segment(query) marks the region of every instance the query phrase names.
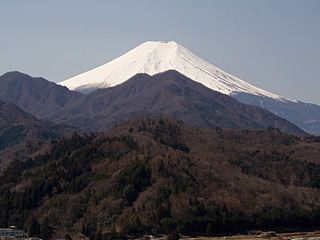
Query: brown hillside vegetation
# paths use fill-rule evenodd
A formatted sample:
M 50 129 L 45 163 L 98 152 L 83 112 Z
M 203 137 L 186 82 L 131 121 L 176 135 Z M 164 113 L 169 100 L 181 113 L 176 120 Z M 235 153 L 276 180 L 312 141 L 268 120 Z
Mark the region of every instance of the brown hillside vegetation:
M 318 226 L 320 219 L 320 158 L 320 137 L 299 137 L 287 134 L 277 129 L 260 130 L 200 129 L 187 126 L 179 120 L 158 117 L 158 119 L 133 119 L 117 126 L 108 132 L 81 136 L 75 133 L 71 138 L 52 143 L 51 148 L 46 154 L 27 159 L 23 162 L 14 161 L 0 177 L 0 226 L 16 225 L 24 229 L 31 235 L 47 238 L 53 236 L 62 237 L 67 233 L 73 236 L 80 234 L 96 239 L 112 239 L 147 234 L 170 233 L 176 231 L 184 234 L 207 235 L 223 232 L 257 229 Z
M 0 100 L 0 170 L 4 169 L 5 165 L 14 160 L 14 159 L 21 160 L 45 145 L 50 143 L 53 140 L 62 139 L 62 137 L 71 136 L 75 128 L 55 124 L 48 121 L 40 120 L 18 108 L 15 104 L 4 102 Z

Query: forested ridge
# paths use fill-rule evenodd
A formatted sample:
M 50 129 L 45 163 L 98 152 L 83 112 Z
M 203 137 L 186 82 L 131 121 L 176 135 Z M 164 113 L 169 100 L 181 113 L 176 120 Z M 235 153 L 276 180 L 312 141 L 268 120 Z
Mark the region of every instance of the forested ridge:
M 0 100 L 0 170 L 4 168 L 10 162 L 15 159 L 18 160 L 22 160 L 46 145 L 52 140 L 62 139 L 62 137 L 70 137 L 75 129 L 71 127 L 60 125 L 58 125 L 48 121 L 38 119 L 22 110 L 12 103 L 7 103 Z
M 253 229 L 288 228 L 296 227 L 309 228 L 320 225 L 320 138 L 315 136 L 303 137 L 287 134 L 277 129 L 271 128 L 267 130 L 207 129 L 198 129 L 185 125 L 179 120 L 163 118 L 148 119 L 136 118 L 117 126 L 105 133 L 79 135 L 76 131 L 71 137 L 52 142 L 48 150 L 21 161 L 14 161 L 0 175 L 0 226 L 5 227 L 12 225 L 22 228 L 31 235 L 49 238 L 53 236 L 62 237 L 66 234 L 73 236 L 86 236 L 92 239 L 121 239 L 149 234 L 168 234 L 174 232 L 195 235 L 211 235 L 223 232 L 242 231 Z

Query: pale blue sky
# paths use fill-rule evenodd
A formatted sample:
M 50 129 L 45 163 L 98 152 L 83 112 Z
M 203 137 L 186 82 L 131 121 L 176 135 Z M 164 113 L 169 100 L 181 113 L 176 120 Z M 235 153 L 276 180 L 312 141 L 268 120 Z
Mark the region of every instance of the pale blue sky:
M 0 75 L 15 70 L 34 76 L 41 76 L 51 81 L 58 82 L 106 63 L 148 40 L 163 41 L 174 40 L 208 62 L 256 86 L 283 96 L 320 105 L 320 0 L 160 0 L 120 0 L 116 1 L 100 0 L 0 0 Z

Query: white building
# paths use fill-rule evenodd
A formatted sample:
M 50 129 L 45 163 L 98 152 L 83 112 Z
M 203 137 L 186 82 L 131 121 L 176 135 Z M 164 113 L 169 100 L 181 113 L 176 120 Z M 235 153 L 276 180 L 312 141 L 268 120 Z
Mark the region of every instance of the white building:
M 23 237 L 24 235 L 24 231 L 22 230 L 17 229 L 15 226 L 11 226 L 8 228 L 0 228 L 0 237 L 6 236 Z

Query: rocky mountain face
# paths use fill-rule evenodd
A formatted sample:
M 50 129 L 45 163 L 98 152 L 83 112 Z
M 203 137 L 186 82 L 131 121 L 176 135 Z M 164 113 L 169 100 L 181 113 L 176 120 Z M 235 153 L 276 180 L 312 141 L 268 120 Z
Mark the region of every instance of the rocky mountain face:
M 67 124 L 91 131 L 103 131 L 108 129 L 114 124 L 138 115 L 165 115 L 183 120 L 187 124 L 198 127 L 220 127 L 224 128 L 265 129 L 269 127 L 280 128 L 288 132 L 302 135 L 306 134 L 297 127 L 286 120 L 281 118 L 262 108 L 242 104 L 227 95 L 209 89 L 201 84 L 195 82 L 181 74 L 173 70 L 151 76 L 144 74 L 139 74 L 122 84 L 112 88 L 100 89 L 82 97 L 60 109 L 52 114 L 46 117 L 55 122 Z

